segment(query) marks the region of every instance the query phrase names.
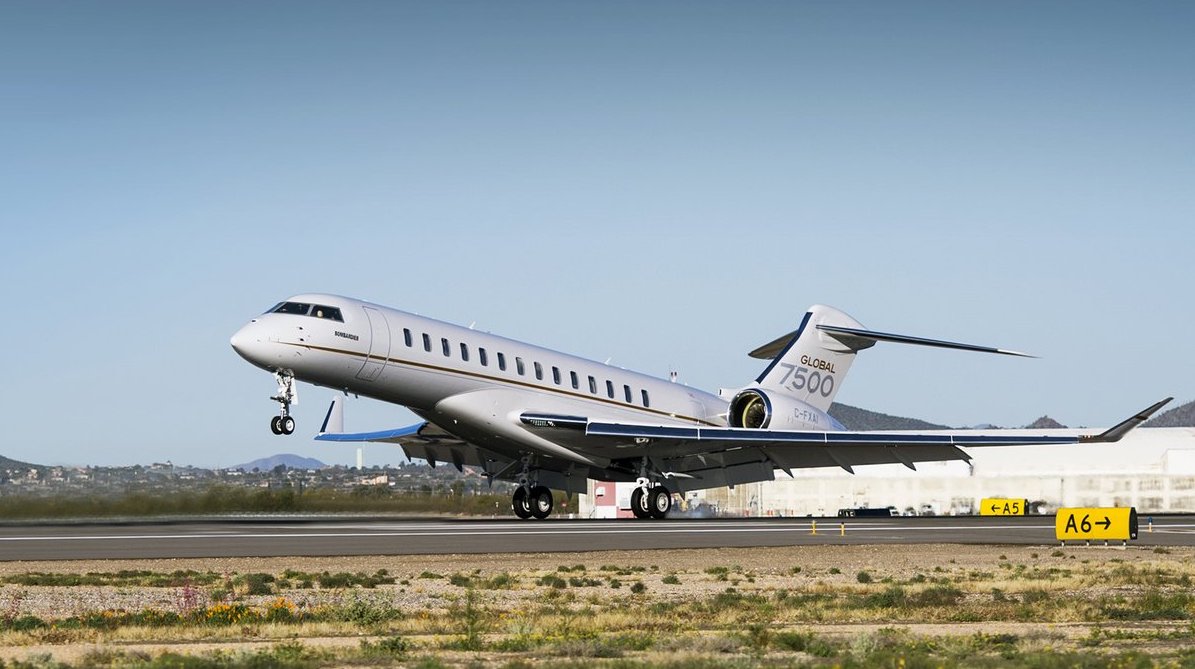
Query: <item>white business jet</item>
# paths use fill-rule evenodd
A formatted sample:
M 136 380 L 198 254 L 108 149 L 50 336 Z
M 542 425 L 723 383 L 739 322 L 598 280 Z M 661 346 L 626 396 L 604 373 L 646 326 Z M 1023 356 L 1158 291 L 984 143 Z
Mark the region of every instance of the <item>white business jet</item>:
M 827 412 L 857 352 L 883 341 L 1010 355 L 1025 355 L 1014 351 L 872 331 L 840 311 L 820 304 L 809 308 L 797 329 L 749 353 L 770 363 L 751 385 L 713 395 L 681 384 L 354 299 L 324 294 L 303 294 L 287 299 L 241 328 L 230 341 L 237 354 L 277 377 L 280 413 L 270 421 L 274 434 L 291 434 L 296 426 L 290 411 L 298 380 L 405 406 L 425 421 L 408 427 L 377 432 L 345 433 L 340 396 L 332 401 L 317 440 L 341 442 L 386 442 L 400 445 L 407 457 L 480 468 L 488 478 L 518 482 L 511 506 L 519 518 L 547 518 L 553 508 L 553 490 L 584 494 L 588 480 L 636 482 L 631 505 L 638 518 L 664 518 L 672 507 L 672 493 L 772 480 L 776 469 L 840 467 L 851 473 L 859 465 L 899 463 L 913 469 L 916 462 L 970 459 L 960 447 L 1115 442 L 1171 400 L 1164 400 L 1102 432 L 1025 435 L 986 431 L 863 432 L 847 430 Z

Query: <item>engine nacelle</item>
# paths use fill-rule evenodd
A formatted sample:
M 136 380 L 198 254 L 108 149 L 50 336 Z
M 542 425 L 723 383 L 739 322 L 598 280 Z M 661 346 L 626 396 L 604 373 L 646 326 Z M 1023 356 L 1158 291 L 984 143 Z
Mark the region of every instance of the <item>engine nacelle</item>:
M 842 430 L 842 426 L 826 413 L 802 401 L 781 395 L 770 394 L 756 387 L 739 391 L 730 402 L 728 420 L 729 427 L 757 429 L 788 430 Z

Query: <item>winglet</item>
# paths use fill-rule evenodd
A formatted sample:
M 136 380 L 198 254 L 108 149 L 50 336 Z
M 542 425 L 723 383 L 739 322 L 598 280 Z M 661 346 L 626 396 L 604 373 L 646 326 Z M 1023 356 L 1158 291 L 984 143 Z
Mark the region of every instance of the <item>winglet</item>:
M 343 433 L 343 408 L 340 395 L 334 396 L 318 434 L 335 433 Z
M 1172 396 L 1154 404 L 1140 412 L 1097 435 L 1092 435 L 1081 437 L 1080 441 L 1091 443 L 1116 442 L 1137 426 L 1146 421 L 1161 408 L 1173 400 Z

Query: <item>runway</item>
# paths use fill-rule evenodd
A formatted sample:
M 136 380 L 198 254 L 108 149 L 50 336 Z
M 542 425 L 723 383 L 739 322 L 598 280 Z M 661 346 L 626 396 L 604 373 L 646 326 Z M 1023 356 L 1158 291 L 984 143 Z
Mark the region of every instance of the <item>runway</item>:
M 33 560 L 236 557 L 575 552 L 610 550 L 854 544 L 924 544 L 933 543 L 1055 545 L 1053 516 L 1026 517 L 925 517 L 862 519 L 672 519 L 663 521 L 554 519 L 540 522 L 514 520 L 266 518 L 165 522 L 87 523 L 0 526 L 0 560 Z M 1157 516 L 1151 533 L 1143 516 L 1137 546 L 1195 546 L 1195 516 Z

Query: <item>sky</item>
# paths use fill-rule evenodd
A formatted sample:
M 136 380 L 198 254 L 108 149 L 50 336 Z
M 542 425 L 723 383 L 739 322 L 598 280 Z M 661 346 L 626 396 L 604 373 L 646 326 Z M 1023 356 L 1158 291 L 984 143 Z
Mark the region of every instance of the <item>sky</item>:
M 6 1 L 0 4 L 0 372 L 0 455 L 42 464 L 229 466 L 282 451 L 352 464 L 356 448 L 311 441 L 333 391 L 302 385 L 292 437 L 271 435 L 273 379 L 236 356 L 227 340 L 242 324 L 289 295 L 310 291 L 349 295 L 654 374 L 712 391 L 749 384 L 764 365 L 746 352 L 796 327 L 809 304 L 832 304 L 874 329 L 1029 351 L 1037 360 L 882 344 L 861 354 L 836 399 L 855 406 L 952 425 L 1023 425 L 1046 413 L 1068 425 L 1106 426 L 1165 396 L 1195 400 L 1192 293 L 1195 202 L 1195 5 L 1183 2 L 167 2 Z M 385 429 L 413 422 L 404 409 L 362 399 L 345 409 L 349 430 Z M 390 445 L 368 445 L 367 463 L 398 463 L 402 453 Z

